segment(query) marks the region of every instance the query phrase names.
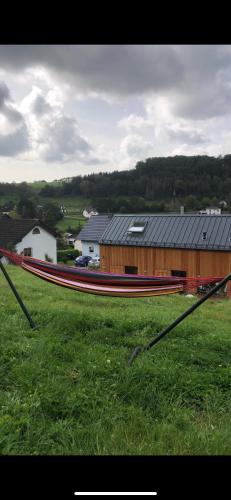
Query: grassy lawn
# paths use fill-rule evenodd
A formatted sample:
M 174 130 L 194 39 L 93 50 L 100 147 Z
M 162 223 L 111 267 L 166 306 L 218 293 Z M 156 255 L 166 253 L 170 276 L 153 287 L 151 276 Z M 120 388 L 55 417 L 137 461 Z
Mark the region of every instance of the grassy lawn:
M 134 346 L 145 343 L 157 332 L 195 301 L 179 295 L 137 299 L 124 299 L 100 297 L 76 292 L 49 284 L 13 266 L 8 266 L 9 272 L 39 328 L 35 332 L 31 330 L 4 278 L 0 274 L 0 326 L 1 332 L 0 371 L 1 397 L 0 414 L 0 454 L 5 455 L 59 455 L 163 455 L 215 455 L 231 453 L 231 369 L 230 300 L 211 300 L 200 308 L 173 331 L 153 349 L 139 356 L 130 369 L 125 362 Z

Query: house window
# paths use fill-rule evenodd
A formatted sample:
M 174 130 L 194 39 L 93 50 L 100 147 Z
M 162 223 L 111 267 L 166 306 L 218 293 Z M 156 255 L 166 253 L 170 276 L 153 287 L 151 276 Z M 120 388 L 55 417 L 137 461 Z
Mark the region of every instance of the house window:
M 24 248 L 23 253 L 24 256 L 32 256 L 32 248 L 30 247 L 26 248 Z
M 125 274 L 138 274 L 138 267 L 134 266 L 125 266 Z
M 39 228 L 34 228 L 32 232 L 32 234 L 40 234 L 40 232 Z
M 146 222 L 136 222 L 132 223 L 132 224 L 128 230 L 128 233 L 132 234 L 135 233 L 141 233 L 139 234 L 143 233 L 144 230 L 146 225 Z
M 182 277 L 186 277 L 187 275 L 186 271 L 178 270 L 171 270 L 171 276 Z
M 90 246 L 89 247 L 89 252 L 92 253 L 94 252 L 94 246 L 92 245 Z
M 203 232 L 202 237 L 203 240 L 206 240 L 207 238 L 207 232 Z

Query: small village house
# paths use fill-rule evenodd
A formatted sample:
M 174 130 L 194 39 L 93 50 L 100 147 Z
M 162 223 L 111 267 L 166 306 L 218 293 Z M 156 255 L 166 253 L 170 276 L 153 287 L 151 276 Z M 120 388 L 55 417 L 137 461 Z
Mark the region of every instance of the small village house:
M 67 245 L 74 246 L 75 238 L 76 240 L 76 235 L 75 235 L 72 233 L 67 232 L 63 235 L 65 236 L 65 241 Z
M 9 217 L 2 217 L 0 220 L 0 247 L 4 248 L 13 249 L 19 254 L 22 254 L 26 256 L 31 256 L 38 259 L 45 260 L 50 259 L 52 262 L 57 263 L 57 245 L 55 233 L 44 225 L 43 223 L 36 219 L 13 219 Z
M 84 217 L 89 219 L 91 217 L 95 215 L 98 215 L 98 213 L 96 209 L 91 207 L 86 207 L 83 211 L 83 215 Z
M 67 245 L 72 246 L 73 246 L 75 250 L 77 250 L 82 253 L 82 243 L 79 239 L 78 234 L 69 233 L 65 233 L 65 241 Z
M 81 241 L 82 251 L 82 255 L 94 257 L 100 256 L 100 251 L 99 242 L 111 219 L 113 215 L 92 215 L 89 220 L 81 230 L 77 237 L 78 245 Z M 77 248 L 76 244 L 74 248 Z
M 221 208 L 219 207 L 209 207 L 207 208 L 199 211 L 199 214 L 204 215 L 202 214 L 209 215 L 220 215 L 221 213 Z

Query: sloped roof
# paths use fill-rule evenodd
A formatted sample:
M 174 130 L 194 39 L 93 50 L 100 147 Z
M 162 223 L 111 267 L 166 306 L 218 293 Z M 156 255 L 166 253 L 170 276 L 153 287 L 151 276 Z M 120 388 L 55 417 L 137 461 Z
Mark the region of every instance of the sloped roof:
M 112 217 L 111 213 L 106 215 L 92 215 L 91 217 L 77 236 L 77 239 L 83 241 L 99 241 L 108 225 Z
M 2 217 L 4 218 L 0 218 L 0 246 L 4 248 L 9 243 L 15 244 L 21 241 L 24 236 L 29 232 L 36 226 L 40 226 L 49 233 L 55 236 L 54 232 L 48 228 L 42 223 L 36 219 L 16 219 L 8 218 Z
M 115 215 L 104 232 L 100 240 L 100 244 L 118 245 L 160 247 L 175 248 L 202 249 L 217 250 L 227 250 L 231 251 L 231 214 L 223 215 L 206 215 L 178 214 L 174 215 L 166 214 L 159 214 L 155 215 Z M 133 233 L 129 234 L 128 230 L 133 222 L 142 222 L 146 223 L 143 233 Z M 203 233 L 206 233 L 206 239 L 203 239 Z

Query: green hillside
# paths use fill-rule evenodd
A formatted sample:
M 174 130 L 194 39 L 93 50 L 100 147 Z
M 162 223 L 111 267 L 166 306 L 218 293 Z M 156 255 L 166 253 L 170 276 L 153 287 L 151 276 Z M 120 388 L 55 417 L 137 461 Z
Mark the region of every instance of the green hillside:
M 231 155 L 217 157 L 201 156 L 181 156 L 148 158 L 138 162 L 131 170 L 109 172 L 79 176 L 58 180 L 51 182 L 40 181 L 29 184 L 24 183 L 16 184 L 0 184 L 0 205 L 1 203 L 1 196 L 10 199 L 17 199 L 25 195 L 33 198 L 36 202 L 41 204 L 50 201 L 67 206 L 69 211 L 68 215 L 73 215 L 76 211 L 80 213 L 85 206 L 91 205 L 100 212 L 126 213 L 149 213 L 169 211 L 179 211 L 180 206 L 184 206 L 186 211 L 197 211 L 208 206 L 220 206 L 223 211 L 231 211 Z

